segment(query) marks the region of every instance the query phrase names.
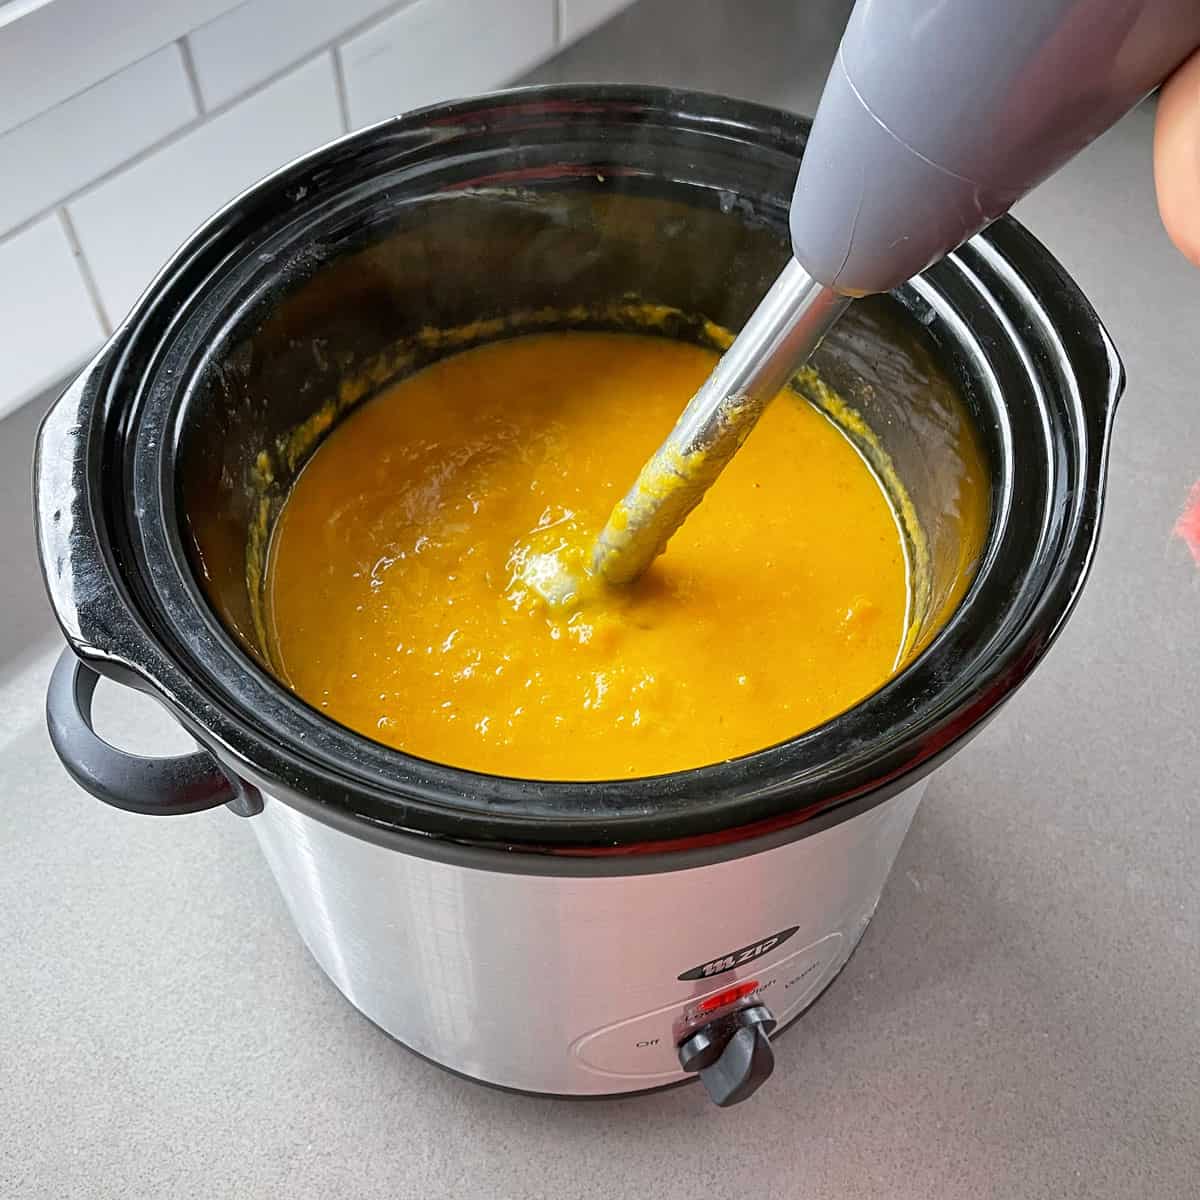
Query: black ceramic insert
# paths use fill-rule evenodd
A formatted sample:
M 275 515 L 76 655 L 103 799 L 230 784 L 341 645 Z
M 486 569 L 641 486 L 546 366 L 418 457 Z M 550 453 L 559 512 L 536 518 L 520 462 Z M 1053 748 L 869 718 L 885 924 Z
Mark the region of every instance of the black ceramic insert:
M 159 695 L 233 777 L 365 837 L 591 857 L 728 845 L 776 829 L 795 837 L 866 808 L 919 778 L 977 728 L 1030 672 L 1062 625 L 1080 590 L 1096 538 L 1111 417 L 1121 386 L 1121 366 L 1093 310 L 1051 255 L 1007 218 L 903 290 L 858 304 L 820 350 L 819 369 L 877 431 L 930 537 L 933 588 L 948 584 L 959 536 L 943 467 L 954 454 L 947 431 L 966 415 L 983 441 L 992 471 L 992 530 L 970 594 L 920 657 L 872 697 L 804 736 L 731 762 L 652 779 L 594 783 L 532 782 L 483 776 L 425 762 L 369 741 L 329 721 L 279 685 L 257 655 L 245 545 L 261 502 L 272 508 L 296 467 L 279 448 L 287 434 L 335 398 L 348 378 L 382 380 L 395 347 L 433 329 L 552 310 L 561 324 L 605 323 L 598 314 L 633 301 L 659 303 L 736 329 L 787 258 L 786 209 L 808 125 L 798 116 L 720 98 L 644 87 L 572 86 L 523 90 L 424 110 L 345 138 L 265 180 L 211 220 L 172 260 L 107 346 L 48 417 L 41 434 L 36 486 L 39 540 L 50 597 L 75 653 L 99 671 Z M 261 487 L 262 450 L 272 449 L 273 490 Z M 696 325 L 679 319 L 672 332 L 694 337 Z

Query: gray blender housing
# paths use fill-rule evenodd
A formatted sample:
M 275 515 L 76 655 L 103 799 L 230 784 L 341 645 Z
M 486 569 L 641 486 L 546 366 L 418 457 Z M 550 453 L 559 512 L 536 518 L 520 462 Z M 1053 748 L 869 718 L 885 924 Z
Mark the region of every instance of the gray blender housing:
M 814 279 L 851 296 L 888 291 L 925 269 L 1010 208 L 1012 204 L 1096 138 L 1155 87 L 1200 44 L 1200 4 L 1190 0 L 858 0 L 822 97 L 797 182 L 790 216 L 794 256 Z

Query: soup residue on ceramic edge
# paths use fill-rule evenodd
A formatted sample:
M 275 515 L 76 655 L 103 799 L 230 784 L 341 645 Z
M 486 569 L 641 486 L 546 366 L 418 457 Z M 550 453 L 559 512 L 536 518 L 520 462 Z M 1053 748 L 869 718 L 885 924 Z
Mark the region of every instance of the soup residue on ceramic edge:
M 273 529 L 264 591 L 269 657 L 296 694 L 341 724 L 413 755 L 466 769 L 530 779 L 600 779 L 653 775 L 704 765 L 765 748 L 812 728 L 870 694 L 894 673 L 911 644 L 909 562 L 893 504 L 857 448 L 833 421 L 793 392 L 782 393 L 705 499 L 641 580 L 566 612 L 552 612 L 522 580 L 523 554 L 585 547 L 717 360 L 715 351 L 664 337 L 629 333 L 555 332 L 527 334 L 467 349 L 435 362 L 368 400 L 333 429 L 301 471 Z

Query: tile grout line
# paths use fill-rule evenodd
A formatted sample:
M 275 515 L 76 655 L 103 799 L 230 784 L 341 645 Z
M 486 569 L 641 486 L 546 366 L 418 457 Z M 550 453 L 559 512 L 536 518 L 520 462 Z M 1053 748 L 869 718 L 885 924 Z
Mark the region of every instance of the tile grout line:
M 294 71 L 308 67 L 326 54 L 332 54 L 339 104 L 343 104 L 341 83 L 342 67 L 340 51 L 345 41 L 390 18 L 419 0 L 400 0 L 400 2 L 350 27 L 306 56 L 279 69 L 254 85 L 208 110 L 201 110 L 196 116 L 95 177 L 16 224 L 0 232 L 0 246 L 25 232 L 60 209 L 65 210 L 84 195 L 151 157 L 156 153 L 228 112 L 242 102 L 256 96 Z M 560 22 L 562 0 L 556 0 L 554 11 L 556 38 L 553 54 L 564 48 L 557 39 Z M 343 119 L 348 122 L 349 114 L 343 111 Z
M 206 114 L 206 106 L 201 89 L 189 38 L 185 35 L 176 42 L 180 50 L 185 72 L 198 115 Z
M 351 129 L 349 102 L 340 45 L 334 43 L 330 48 L 335 80 L 335 87 L 344 134 L 349 133 Z
M 420 0 L 394 0 L 383 8 L 365 17 L 334 36 L 324 47 L 332 54 L 335 76 L 336 90 L 345 133 L 351 133 L 354 128 L 351 122 L 350 110 L 342 51 L 347 42 L 375 27 L 384 23 L 402 11 L 415 5 Z
M 143 46 L 134 58 L 127 58 L 124 53 L 120 54 L 116 65 L 104 75 L 82 88 L 47 105 L 16 124 L 0 129 L 0 136 L 36 119 L 52 109 L 101 84 L 159 52 L 203 25 L 219 19 L 247 0 L 230 0 L 228 7 L 223 7 L 193 28 L 186 27 L 172 35 L 157 34 L 149 47 Z M 19 23 L 42 8 L 50 6 L 52 0 L 24 0 L 26 8 L 12 13 L 10 18 L 0 19 L 0 37 L 4 37 L 9 28 L 19 27 Z M 4 0 L 0 0 L 0 14 L 8 5 Z M 9 0 L 10 4 L 19 6 L 22 0 Z M 63 3 L 63 10 L 73 7 Z M 177 4 L 164 7 L 179 8 Z
M 126 71 L 142 63 L 165 49 L 172 42 L 165 42 L 137 58 L 118 67 L 93 83 L 34 113 L 14 125 L 0 129 L 0 139 L 38 120 L 55 109 L 74 100 L 95 88 L 101 87 Z M 0 36 L 3 32 L 4 26 L 0 26 Z M 1 9 L 5 0 L 0 0 Z
M 394 4 L 354 24 L 299 59 L 285 65 L 251 86 L 207 110 L 202 107 L 195 117 L 62 197 L 49 204 L 21 222 L 0 232 L 0 245 L 24 232 L 61 207 L 66 207 L 94 188 L 147 159 L 160 150 L 229 111 L 244 100 L 250 99 L 295 71 L 309 66 L 327 53 L 334 52 L 335 72 L 340 72 L 341 63 L 339 51 L 343 42 L 390 18 L 398 12 L 410 6 L 418 0 L 400 0 Z M 188 54 L 184 61 L 191 61 Z
M 23 221 L 0 234 L 0 245 L 27 230 L 60 208 L 65 208 L 96 188 L 145 161 L 169 145 L 206 126 L 244 101 L 254 97 L 295 71 L 308 67 L 328 53 L 329 47 L 324 46 L 305 58 L 277 71 L 250 89 L 197 116 L 143 148 L 133 155 L 98 175 Z
M 57 209 L 60 224 L 64 232 L 78 268 L 83 283 L 106 337 L 112 334 L 112 325 L 107 316 L 96 280 L 84 253 L 72 220 L 65 206 Z

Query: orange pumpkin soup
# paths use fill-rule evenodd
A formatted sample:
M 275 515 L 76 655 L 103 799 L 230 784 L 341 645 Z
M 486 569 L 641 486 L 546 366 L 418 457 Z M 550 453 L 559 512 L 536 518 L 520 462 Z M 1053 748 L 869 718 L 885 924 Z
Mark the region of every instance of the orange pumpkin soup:
M 557 331 L 517 337 L 455 354 L 397 383 L 353 412 L 318 448 L 292 488 L 273 533 L 265 596 L 272 661 L 297 694 L 343 725 L 411 754 L 468 769 L 523 778 L 584 780 L 659 774 L 711 763 L 764 748 L 820 724 L 878 688 L 896 669 L 908 627 L 909 581 L 904 541 L 887 495 L 857 450 L 833 422 L 793 392 L 782 393 L 708 496 L 641 580 L 563 611 L 550 610 L 522 580 L 528 551 L 586 546 L 717 359 L 713 351 L 657 336 Z

